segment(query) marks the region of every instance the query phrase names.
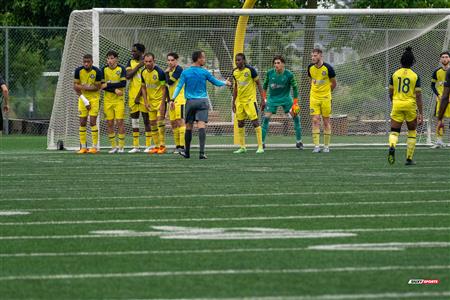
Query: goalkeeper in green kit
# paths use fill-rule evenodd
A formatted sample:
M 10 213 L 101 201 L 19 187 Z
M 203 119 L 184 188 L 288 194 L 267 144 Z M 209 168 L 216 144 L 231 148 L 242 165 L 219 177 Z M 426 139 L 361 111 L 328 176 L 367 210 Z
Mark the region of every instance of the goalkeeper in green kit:
M 269 70 L 267 73 L 264 81 L 263 88 L 266 92 L 267 100 L 262 102 L 262 108 L 264 111 L 264 116 L 262 126 L 262 139 L 264 147 L 269 127 L 269 123 L 271 116 L 277 112 L 277 108 L 281 106 L 285 114 L 289 114 L 293 119 L 296 138 L 296 147 L 301 150 L 303 150 L 302 136 L 300 120 L 300 107 L 298 104 L 298 86 L 294 74 L 285 68 L 285 59 L 280 55 L 276 55 L 273 59 L 274 68 Z M 293 99 L 291 95 L 291 88 L 293 92 Z

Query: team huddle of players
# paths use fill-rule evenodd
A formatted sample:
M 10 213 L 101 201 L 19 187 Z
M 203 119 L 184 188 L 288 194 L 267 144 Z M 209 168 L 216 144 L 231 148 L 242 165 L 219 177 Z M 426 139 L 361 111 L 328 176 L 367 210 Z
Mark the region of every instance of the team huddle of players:
M 98 129 L 96 121 L 99 112 L 100 90 L 104 91 L 104 115 L 107 122 L 108 135 L 111 145 L 110 153 L 123 153 L 125 145 L 124 115 L 125 111 L 125 88 L 128 80 L 128 102 L 133 132 L 133 147 L 128 153 L 136 153 L 141 151 L 139 143 L 139 117 L 142 117 L 145 128 L 145 153 L 166 154 L 165 132 L 166 116 L 168 112 L 177 152 L 184 151 L 186 129 L 184 119 L 184 113 L 186 102 L 183 84 L 180 79 L 184 69 L 178 65 L 178 55 L 173 52 L 167 54 L 167 68 L 163 71 L 155 62 L 155 55 L 146 51 L 143 44 L 134 44 L 132 48 L 132 56 L 126 68 L 118 64 L 118 54 L 114 51 L 107 52 L 107 64 L 101 71 L 93 65 L 92 56 L 88 54 L 83 57 L 83 65 L 75 70 L 74 88 L 79 96 L 80 138 L 80 150 L 76 153 L 97 153 Z M 273 69 L 268 70 L 262 86 L 256 69 L 248 64 L 244 53 L 240 53 L 235 56 L 236 67 L 233 71 L 233 97 L 232 108 L 238 122 L 238 132 L 240 148 L 233 153 L 247 153 L 245 141 L 245 120 L 250 120 L 255 128 L 258 145 L 256 153 L 263 153 L 271 116 L 276 113 L 279 107 L 292 118 L 295 131 L 296 147 L 302 150 L 303 146 L 297 83 L 293 72 L 285 68 L 285 59 L 279 54 L 272 59 Z M 391 76 L 389 87 L 392 105 L 388 161 L 393 164 L 395 160 L 395 150 L 402 123 L 406 121 L 408 129 L 407 150 L 407 164 L 414 164 L 413 158 L 417 125 L 422 123 L 422 102 L 420 90 L 420 78 L 411 68 L 415 61 L 411 48 L 407 48 L 400 59 L 402 67 Z M 311 85 L 310 94 L 310 113 L 312 120 L 313 153 L 330 152 L 331 126 L 330 121 L 332 92 L 336 86 L 335 71 L 329 64 L 324 63 L 321 49 L 313 49 L 311 53 L 311 62 L 307 70 Z M 444 51 L 441 55 L 442 71 L 438 70 L 433 75 L 432 86 L 438 84 L 437 89 L 433 89 L 437 95 L 438 103 L 444 92 L 445 78 L 448 73 L 449 53 Z M 258 116 L 257 88 L 262 99 L 260 106 L 264 113 L 261 127 Z M 87 145 L 86 128 L 88 117 L 91 128 L 92 146 L 88 149 Z M 323 148 L 320 147 L 321 120 L 323 124 Z M 438 132 L 442 133 L 442 120 L 438 125 Z M 435 112 L 438 116 L 439 106 Z M 117 137 L 115 130 L 117 125 Z

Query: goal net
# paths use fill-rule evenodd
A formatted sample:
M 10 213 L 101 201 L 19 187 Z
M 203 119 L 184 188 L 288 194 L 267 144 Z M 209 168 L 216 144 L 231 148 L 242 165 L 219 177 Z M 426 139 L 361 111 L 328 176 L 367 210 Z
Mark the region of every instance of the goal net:
M 81 65 L 83 54 L 90 53 L 94 55 L 94 65 L 105 66 L 107 51 L 112 50 L 119 52 L 119 63 L 125 66 L 131 57 L 131 48 L 134 43 L 143 43 L 147 50 L 155 54 L 157 64 L 165 70 L 167 53 L 173 51 L 179 53 L 180 66 L 189 67 L 191 54 L 194 50 L 201 49 L 206 52 L 207 60 L 206 68 L 217 78 L 230 78 L 233 67 L 233 49 L 237 22 L 240 15 L 248 15 L 249 19 L 244 40 L 244 49 L 248 62 L 257 69 L 262 80 L 272 65 L 273 55 L 282 54 L 286 59 L 286 67 L 295 73 L 300 88 L 301 122 L 305 144 L 311 143 L 311 119 L 309 115 L 309 82 L 306 70 L 310 62 L 310 52 L 315 46 L 324 50 L 324 61 L 332 65 L 336 71 L 337 87 L 333 93 L 332 110 L 332 145 L 386 145 L 389 126 L 390 103 L 387 89 L 390 75 L 400 66 L 400 58 L 406 46 L 412 46 L 417 62 L 413 68 L 422 78 L 425 122 L 418 130 L 418 144 L 429 144 L 434 140 L 435 123 L 434 112 L 436 100 L 430 87 L 433 70 L 439 67 L 439 53 L 449 48 L 450 30 L 450 9 L 423 10 L 276 10 L 196 9 L 192 10 L 172 9 L 95 9 L 83 11 L 74 11 L 70 17 L 60 72 L 48 134 L 48 149 L 56 149 L 57 141 L 63 141 L 67 149 L 79 148 L 77 97 L 72 87 L 75 68 Z M 210 121 L 207 130 L 208 144 L 223 147 L 233 145 L 233 117 L 231 107 L 231 91 L 227 88 L 217 88 L 209 85 L 208 90 L 211 104 Z M 293 145 L 295 141 L 292 120 L 280 111 L 271 119 L 266 143 L 270 145 Z M 100 131 L 100 146 L 109 146 L 102 112 L 99 117 Z M 131 145 L 131 123 L 127 110 L 125 119 L 127 145 Z M 249 122 L 246 127 L 247 140 L 249 144 L 256 143 L 252 126 Z M 173 144 L 171 127 L 167 121 L 167 144 Z M 141 145 L 145 144 L 141 133 Z M 88 125 L 88 142 L 90 134 Z

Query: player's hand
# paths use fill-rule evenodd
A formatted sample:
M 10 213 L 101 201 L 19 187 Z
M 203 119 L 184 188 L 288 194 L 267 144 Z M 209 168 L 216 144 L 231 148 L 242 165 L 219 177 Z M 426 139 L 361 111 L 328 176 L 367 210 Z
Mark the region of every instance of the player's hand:
M 9 104 L 8 106 L 7 104 L 3 106 L 3 111 L 5 114 L 9 112 Z
M 101 89 L 103 89 L 107 88 L 107 83 L 103 83 L 102 85 L 101 83 Z
M 86 105 L 88 106 L 85 106 L 88 111 L 91 109 L 91 105 Z
M 263 99 L 261 102 L 261 111 L 265 111 L 264 110 L 266 106 L 266 99 Z
M 225 82 L 226 86 L 231 87 L 232 85 L 232 83 L 229 79 L 228 77 Z
M 235 103 L 233 103 L 232 108 L 233 113 L 236 113 L 236 107 Z
M 171 111 L 175 110 L 175 105 L 174 101 L 170 101 L 170 110 L 173 110 Z
M 144 104 L 144 105 L 149 112 L 151 109 L 150 105 L 147 103 Z
M 136 97 L 134 101 L 135 104 L 140 104 L 140 101 L 139 97 Z
M 144 66 L 144 62 L 145 61 L 141 60 L 138 65 L 138 68 L 140 68 Z
M 418 113 L 417 116 L 417 121 L 418 125 L 422 125 L 423 123 L 423 118 L 422 114 Z
M 119 89 L 115 89 L 115 94 L 118 96 L 123 96 L 123 91 Z
M 298 115 L 300 112 L 300 106 L 298 104 L 298 100 L 296 97 L 293 102 L 293 104 L 291 108 L 291 110 L 293 114 L 294 115 Z
M 81 94 L 82 88 L 83 87 L 79 84 L 75 84 L 74 86 L 74 90 L 75 90 L 77 94 Z
M 166 72 L 170 72 L 172 70 L 170 66 L 168 66 L 165 71 Z

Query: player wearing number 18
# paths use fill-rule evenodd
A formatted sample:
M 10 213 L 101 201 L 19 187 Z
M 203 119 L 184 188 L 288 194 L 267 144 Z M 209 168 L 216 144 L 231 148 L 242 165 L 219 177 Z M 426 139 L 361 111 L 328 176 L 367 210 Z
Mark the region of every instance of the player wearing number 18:
M 389 138 L 389 145 L 388 162 L 392 165 L 395 161 L 395 151 L 402 124 L 405 120 L 408 128 L 407 146 L 406 165 L 414 165 L 413 157 L 416 143 L 416 129 L 417 125 L 422 123 L 423 114 L 421 88 L 420 77 L 410 68 L 415 64 L 415 59 L 411 47 L 407 47 L 404 52 L 401 58 L 401 68 L 396 71 L 390 78 L 389 91 L 390 98 L 392 102 L 391 121 L 391 132 Z

